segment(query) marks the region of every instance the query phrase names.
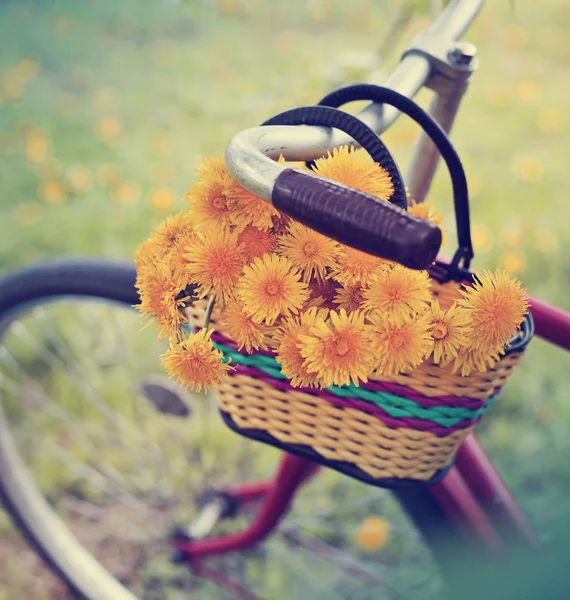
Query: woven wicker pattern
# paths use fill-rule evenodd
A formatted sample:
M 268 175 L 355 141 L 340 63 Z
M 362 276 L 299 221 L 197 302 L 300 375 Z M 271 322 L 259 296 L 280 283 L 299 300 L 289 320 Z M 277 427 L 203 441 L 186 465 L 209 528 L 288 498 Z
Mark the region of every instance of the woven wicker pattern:
M 316 390 L 312 388 L 291 388 L 287 379 L 281 372 L 279 366 L 274 357 L 257 353 L 253 355 L 243 355 L 229 345 L 231 342 L 216 333 L 216 347 L 232 359 L 232 363 L 239 373 L 262 379 L 277 386 L 285 385 L 289 388 L 312 394 L 317 394 L 333 403 L 345 406 L 350 404 L 377 415 L 391 427 L 406 426 L 422 429 L 429 429 L 435 425 L 441 426 L 448 435 L 449 429 L 454 427 L 465 428 L 464 421 L 476 421 L 486 412 L 492 402 L 454 396 L 444 396 L 432 397 L 424 396 L 404 386 L 386 381 L 380 382 L 371 382 L 358 386 L 351 385 L 342 387 L 332 386 L 323 390 Z
M 521 357 L 521 353 L 515 353 L 504 357 L 496 364 L 494 368 L 482 373 L 474 372 L 468 377 L 463 377 L 458 373 L 452 374 L 450 368 L 442 368 L 428 361 L 409 373 L 383 377 L 377 381 L 390 381 L 410 388 L 426 396 L 432 397 L 446 395 L 482 400 L 486 400 L 492 396 L 498 388 L 503 386 Z
M 450 281 L 443 284 L 432 278 L 431 283 L 431 290 L 434 297 L 439 301 L 440 305 L 443 309 L 447 309 L 452 305 L 454 301 L 464 297 L 460 292 L 462 287 L 461 283 L 454 281 Z
M 429 432 L 405 428 L 391 429 L 377 418 L 359 410 L 336 406 L 317 396 L 294 390 L 284 391 L 252 377 L 237 374 L 223 381 L 217 393 L 222 410 L 230 414 L 237 426 L 246 429 L 260 429 L 268 432 L 283 443 L 307 445 L 311 447 L 325 458 L 354 464 L 364 471 L 377 478 L 406 478 L 427 480 L 451 461 L 460 443 L 473 427 L 457 431 L 446 437 L 439 437 Z

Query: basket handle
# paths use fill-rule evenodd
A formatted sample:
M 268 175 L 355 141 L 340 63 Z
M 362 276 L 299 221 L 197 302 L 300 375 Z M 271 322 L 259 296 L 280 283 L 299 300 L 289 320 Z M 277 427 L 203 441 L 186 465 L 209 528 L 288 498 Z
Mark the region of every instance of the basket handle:
M 451 273 L 461 267 L 467 270 L 474 255 L 471 236 L 468 188 L 464 168 L 458 155 L 447 135 L 437 122 L 411 99 L 391 89 L 371 84 L 356 84 L 341 88 L 330 93 L 321 100 L 319 105 L 337 108 L 349 102 L 367 100 L 379 103 L 389 104 L 408 116 L 421 126 L 425 133 L 429 136 L 440 152 L 448 168 L 452 182 L 458 242 L 458 247 L 450 266 Z
M 437 226 L 407 213 L 407 197 L 403 180 L 395 160 L 377 134 L 356 117 L 332 107 L 316 106 L 306 106 L 285 111 L 264 122 L 263 126 L 276 125 L 313 125 L 333 127 L 345 132 L 363 147 L 378 164 L 386 170 L 395 189 L 388 203 L 373 196 L 313 174 L 294 169 L 285 169 L 276 180 L 271 199 L 276 208 L 321 233 L 357 249 L 389 260 L 393 260 L 413 269 L 425 269 L 432 264 L 441 245 L 442 236 L 441 231 Z

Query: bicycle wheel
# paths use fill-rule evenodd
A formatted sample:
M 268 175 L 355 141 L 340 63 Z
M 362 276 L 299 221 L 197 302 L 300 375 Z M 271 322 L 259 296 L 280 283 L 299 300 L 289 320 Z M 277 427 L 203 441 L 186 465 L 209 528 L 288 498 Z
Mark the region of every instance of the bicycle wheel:
M 224 426 L 210 397 L 188 395 L 160 377 L 158 358 L 162 348 L 151 327 L 141 331 L 142 321 L 131 307 L 138 302 L 133 266 L 85 259 L 49 261 L 18 271 L 0 282 L 0 495 L 21 531 L 75 595 L 90 600 L 172 600 L 192 594 L 193 599 L 232 597 L 183 567 L 170 563 L 168 536 L 174 526 L 188 523 L 195 515 L 204 491 L 231 483 L 250 481 L 272 474 L 280 454 L 274 449 L 240 438 Z M 253 589 L 260 597 L 278 599 L 302 597 L 317 598 L 428 598 L 439 589 L 438 571 L 429 550 L 390 494 L 329 471 L 320 474 L 300 493 L 289 516 L 267 542 L 246 553 L 211 559 L 207 564 L 237 581 L 242 588 Z M 366 552 L 353 540 L 363 517 L 382 514 L 392 525 L 392 541 L 379 551 Z M 32 596 L 29 582 L 21 582 L 6 591 L 12 600 Z M 219 526 L 224 532 L 242 527 L 248 515 L 239 515 Z M 10 581 L 5 565 L 0 567 L 0 581 Z M 10 534 L 3 533 L 4 543 L 10 545 Z

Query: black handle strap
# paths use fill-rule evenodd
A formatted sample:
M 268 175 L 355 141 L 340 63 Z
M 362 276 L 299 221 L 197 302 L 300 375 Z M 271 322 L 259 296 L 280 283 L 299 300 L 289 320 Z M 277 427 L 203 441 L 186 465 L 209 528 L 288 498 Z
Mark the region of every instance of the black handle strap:
M 425 269 L 434 262 L 441 243 L 441 230 L 432 223 L 417 218 L 407 212 L 407 198 L 402 177 L 392 156 L 378 136 L 365 124 L 356 117 L 331 107 L 309 106 L 286 111 L 266 121 L 263 125 L 316 125 L 334 127 L 347 133 L 369 152 L 372 158 L 386 170 L 392 179 L 394 190 L 390 204 L 373 196 L 306 172 L 287 168 L 278 178 L 273 189 L 272 202 L 280 210 L 312 228 L 341 242 L 363 251 L 390 260 L 394 260 L 412 269 Z
M 458 241 L 459 248 L 455 254 L 450 267 L 451 272 L 456 272 L 459 268 L 467 269 L 474 255 L 471 238 L 470 218 L 467 181 L 464 169 L 458 154 L 444 131 L 436 121 L 412 100 L 391 89 L 371 84 L 355 84 L 338 89 L 325 96 L 318 104 L 336 108 L 353 101 L 360 101 L 365 100 L 388 104 L 395 107 L 418 123 L 437 147 L 448 168 L 452 182 Z
M 318 106 L 307 106 L 289 110 L 279 114 L 266 121 L 261 125 L 312 125 L 333 127 L 346 133 L 355 140 L 368 152 L 372 159 L 387 171 L 392 181 L 394 188 L 394 193 L 390 199 L 391 203 L 407 211 L 407 197 L 402 176 L 394 159 L 380 138 L 371 128 L 354 116 L 332 107 Z

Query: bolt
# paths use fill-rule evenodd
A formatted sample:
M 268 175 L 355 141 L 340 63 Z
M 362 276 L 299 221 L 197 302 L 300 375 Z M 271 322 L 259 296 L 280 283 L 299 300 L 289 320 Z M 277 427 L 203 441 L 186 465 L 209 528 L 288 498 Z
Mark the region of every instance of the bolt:
M 477 49 L 475 45 L 469 42 L 461 41 L 455 44 L 452 50 L 448 54 L 448 59 L 453 66 L 464 68 L 469 67 L 476 57 Z

